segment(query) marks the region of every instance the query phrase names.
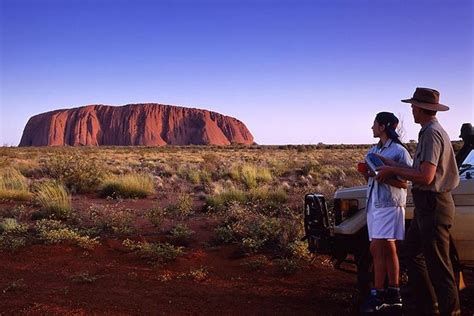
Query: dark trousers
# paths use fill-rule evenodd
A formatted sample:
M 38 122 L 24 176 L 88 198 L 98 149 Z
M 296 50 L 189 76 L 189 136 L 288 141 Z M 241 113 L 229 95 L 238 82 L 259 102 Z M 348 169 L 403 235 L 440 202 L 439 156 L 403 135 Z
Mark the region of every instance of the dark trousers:
M 449 253 L 449 231 L 454 215 L 454 203 L 450 192 L 440 193 L 413 189 L 412 192 L 415 206 L 414 217 L 406 234 L 403 249 L 403 256 L 408 268 L 408 276 L 411 289 L 417 303 L 418 313 L 423 314 L 433 314 L 437 309 L 437 304 L 441 315 L 452 315 L 460 312 L 458 292 Z

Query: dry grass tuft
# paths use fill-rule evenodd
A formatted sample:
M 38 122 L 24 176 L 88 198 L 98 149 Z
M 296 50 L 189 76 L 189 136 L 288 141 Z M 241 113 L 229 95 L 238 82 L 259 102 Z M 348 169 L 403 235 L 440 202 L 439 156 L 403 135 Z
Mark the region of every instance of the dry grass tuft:
M 72 212 L 71 197 L 64 186 L 62 184 L 55 181 L 46 181 L 36 185 L 35 199 L 41 207 L 43 212 L 53 217 L 60 218 L 66 218 L 70 216 Z
M 28 180 L 22 175 L 20 171 L 14 168 L 8 167 L 7 168 L 0 170 L 0 199 L 15 200 L 29 200 L 31 196 L 29 191 Z
M 155 193 L 156 192 L 153 179 L 150 175 L 142 173 L 131 173 L 129 174 L 114 176 L 110 177 L 104 181 L 101 192 L 103 197 L 122 198 L 144 198 Z

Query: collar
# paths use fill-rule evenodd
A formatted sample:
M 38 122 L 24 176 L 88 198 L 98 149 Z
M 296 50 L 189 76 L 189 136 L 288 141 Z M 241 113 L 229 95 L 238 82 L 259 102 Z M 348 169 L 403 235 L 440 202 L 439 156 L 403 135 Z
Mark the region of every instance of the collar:
M 435 123 L 439 122 L 438 121 L 437 118 L 432 119 L 429 123 L 426 124 L 426 125 L 422 127 L 419 133 L 419 136 L 421 136 L 426 129 Z
M 382 146 L 376 146 L 380 149 L 384 149 L 389 147 L 393 142 L 393 140 L 389 138 L 386 143 Z

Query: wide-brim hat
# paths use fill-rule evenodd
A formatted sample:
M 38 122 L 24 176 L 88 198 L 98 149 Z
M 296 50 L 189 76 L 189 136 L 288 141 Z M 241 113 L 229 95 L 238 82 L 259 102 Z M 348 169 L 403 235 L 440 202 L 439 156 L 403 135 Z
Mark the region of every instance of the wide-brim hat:
M 439 92 L 436 90 L 428 88 L 423 88 L 417 87 L 411 99 L 407 99 L 401 100 L 401 102 L 408 103 L 424 109 L 435 111 L 449 111 L 449 106 L 439 103 Z

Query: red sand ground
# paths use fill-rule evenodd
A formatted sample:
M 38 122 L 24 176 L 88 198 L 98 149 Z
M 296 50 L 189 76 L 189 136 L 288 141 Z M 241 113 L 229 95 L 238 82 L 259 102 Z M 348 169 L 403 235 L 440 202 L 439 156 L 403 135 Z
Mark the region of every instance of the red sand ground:
M 186 222 L 196 233 L 185 254 L 175 261 L 163 266 L 155 266 L 124 249 L 119 239 L 102 240 L 102 245 L 91 251 L 85 251 L 75 246 L 63 245 L 32 245 L 14 252 L 0 252 L 0 315 L 18 314 L 39 315 L 50 314 L 67 315 L 106 314 L 110 315 L 171 314 L 290 314 L 335 315 L 350 314 L 352 310 L 352 297 L 355 293 L 355 276 L 335 270 L 327 264 L 321 263 L 321 258 L 305 269 L 289 276 L 281 275 L 270 263 L 260 271 L 252 271 L 241 265 L 248 257 L 237 256 L 236 246 L 209 247 L 216 221 L 208 217 L 197 215 Z M 463 313 L 470 314 L 474 311 L 474 291 L 469 289 L 462 292 Z M 205 267 L 209 273 L 203 282 L 180 276 L 200 267 Z M 144 210 L 152 206 L 153 200 L 123 202 Z M 82 199 L 74 201 L 76 208 L 90 205 L 91 201 Z M 155 236 L 151 226 L 145 236 L 149 240 Z M 91 199 L 95 203 L 113 203 L 109 201 Z M 9 206 L 0 203 L 0 209 Z M 474 280 L 469 273 L 467 281 Z

